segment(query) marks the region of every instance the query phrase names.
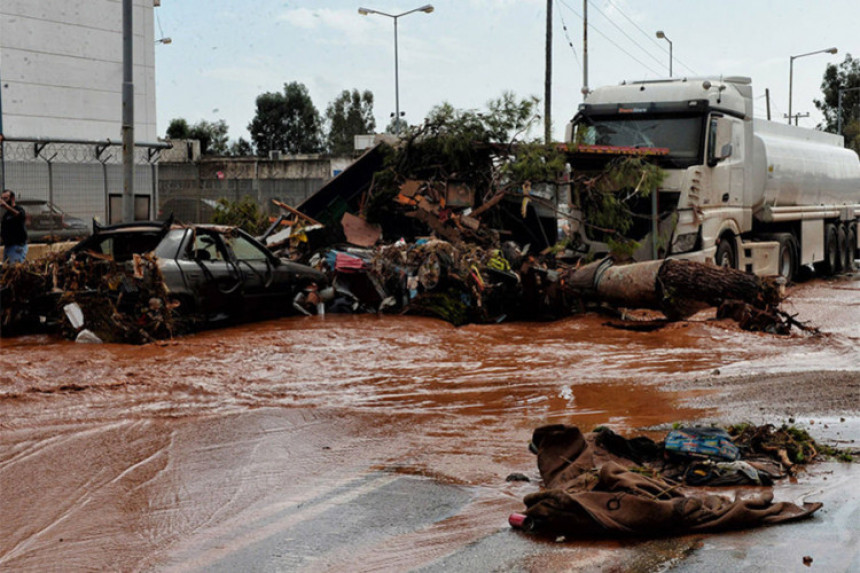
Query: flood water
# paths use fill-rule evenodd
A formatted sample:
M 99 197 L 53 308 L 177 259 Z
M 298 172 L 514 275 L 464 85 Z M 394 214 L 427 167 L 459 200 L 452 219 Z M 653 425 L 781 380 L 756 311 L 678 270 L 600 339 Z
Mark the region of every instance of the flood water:
M 439 321 L 417 317 L 335 316 L 290 318 L 218 330 L 142 347 L 76 344 L 37 335 L 0 341 L 0 480 L 3 508 L 0 523 L 0 570 L 404 570 L 427 566 L 506 527 L 505 518 L 537 484 L 504 481 L 513 471 L 537 478 L 534 458 L 526 449 L 533 428 L 549 423 L 577 424 L 586 429 L 605 423 L 620 432 L 714 414 L 685 405 L 690 393 L 666 392 L 663 383 L 709 375 L 715 368 L 726 374 L 813 370 L 860 370 L 860 280 L 814 281 L 795 288 L 788 309 L 827 331 L 824 337 L 780 337 L 739 331 L 732 323 L 710 321 L 707 313 L 649 334 L 606 327 L 607 318 L 592 314 L 557 322 L 454 327 Z M 596 544 L 579 555 L 585 558 L 617 549 L 613 544 Z

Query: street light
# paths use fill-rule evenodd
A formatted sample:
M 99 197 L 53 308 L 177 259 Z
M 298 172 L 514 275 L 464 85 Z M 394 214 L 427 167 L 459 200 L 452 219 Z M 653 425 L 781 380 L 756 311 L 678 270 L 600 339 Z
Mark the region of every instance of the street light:
M 665 39 L 669 44 L 669 77 L 671 78 L 673 75 L 673 54 L 672 56 L 673 49 L 673 45 L 671 40 L 667 37 L 663 31 L 656 31 L 656 37 L 660 39 Z
M 172 38 L 168 37 L 164 37 L 155 41 L 155 43 L 160 43 L 166 45 L 171 44 L 172 42 Z
M 400 130 L 399 86 L 398 49 L 398 45 L 397 22 L 400 17 L 416 12 L 432 13 L 434 9 L 433 5 L 427 4 L 427 5 L 394 15 L 371 9 L 365 8 L 358 8 L 358 14 L 366 16 L 372 14 L 376 14 L 392 18 L 394 22 L 394 44 L 395 66 L 395 118 L 395 131 L 399 136 Z
M 827 49 L 819 50 L 795 56 L 790 56 L 790 73 L 789 94 L 788 123 L 790 126 L 792 119 L 792 107 L 793 73 L 793 63 L 795 59 L 821 53 L 837 54 L 837 47 Z

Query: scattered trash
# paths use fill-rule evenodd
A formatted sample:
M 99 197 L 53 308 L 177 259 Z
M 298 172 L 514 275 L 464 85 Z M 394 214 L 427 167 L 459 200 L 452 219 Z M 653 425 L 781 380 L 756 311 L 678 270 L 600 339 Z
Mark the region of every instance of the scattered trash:
M 84 325 L 84 318 L 83 313 L 80 307 L 77 303 L 70 303 L 63 307 L 64 312 L 70 323 L 74 329 L 78 330 Z
M 75 338 L 75 342 L 80 343 L 85 343 L 100 344 L 104 342 L 101 339 L 91 331 L 87 329 L 82 329 Z
M 689 461 L 665 456 L 666 447 L 642 436 L 627 440 L 604 427 L 584 435 L 576 426 L 552 425 L 536 428 L 529 447 L 535 453 L 544 488 L 525 497 L 526 510 L 508 517 L 512 527 L 552 538 L 560 535 L 576 538 L 611 536 L 658 536 L 744 528 L 787 522 L 809 517 L 822 507 L 822 503 L 774 503 L 771 489 L 758 489 L 755 494 L 736 495 L 733 499 L 698 486 L 733 485 L 755 482 L 761 472 L 753 462 L 726 464 L 715 461 L 725 456 L 722 432 L 691 432 L 691 428 L 685 428 L 686 433 L 720 443 L 718 448 L 690 448 Z M 723 473 L 704 480 L 708 473 L 700 470 L 706 462 L 721 470 L 735 472 L 748 477 L 751 481 L 722 480 Z

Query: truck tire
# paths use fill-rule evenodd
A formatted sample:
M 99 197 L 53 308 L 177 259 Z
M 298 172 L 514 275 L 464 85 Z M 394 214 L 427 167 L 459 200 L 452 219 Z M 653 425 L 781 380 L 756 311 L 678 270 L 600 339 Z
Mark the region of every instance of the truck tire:
M 844 271 L 848 272 L 852 272 L 856 270 L 857 244 L 857 226 L 855 222 L 847 226 L 846 246 L 847 262 Z
M 824 260 L 815 264 L 816 271 L 823 276 L 829 276 L 835 274 L 839 271 L 840 259 L 840 245 L 836 225 L 829 223 L 825 225 L 824 234 Z
M 838 257 L 838 271 L 843 272 L 848 269 L 850 256 L 848 251 L 847 230 L 847 225 L 843 223 L 838 226 L 837 231 Z
M 733 236 L 728 234 L 721 237 L 715 253 L 714 259 L 717 266 L 726 267 L 736 269 L 737 267 L 737 259 L 735 255 L 735 250 L 733 244 Z
M 798 276 L 800 271 L 799 266 L 799 250 L 797 241 L 793 234 L 788 232 L 780 233 L 765 234 L 758 236 L 758 240 L 779 242 L 779 250 L 777 262 L 778 266 L 778 275 L 783 277 L 788 281 L 794 281 Z

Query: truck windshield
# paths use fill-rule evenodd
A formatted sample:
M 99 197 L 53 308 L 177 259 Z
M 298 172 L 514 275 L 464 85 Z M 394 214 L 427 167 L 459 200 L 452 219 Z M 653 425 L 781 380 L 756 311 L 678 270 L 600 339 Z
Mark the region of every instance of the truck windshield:
M 600 117 L 583 117 L 578 125 L 576 141 L 586 144 L 642 148 L 642 147 L 669 148 L 668 160 L 675 166 L 688 166 L 697 163 L 701 154 L 702 141 L 701 136 L 703 122 L 701 116 L 675 117 L 638 116 L 636 117 L 615 115 Z

